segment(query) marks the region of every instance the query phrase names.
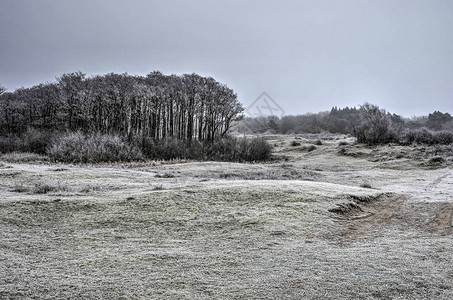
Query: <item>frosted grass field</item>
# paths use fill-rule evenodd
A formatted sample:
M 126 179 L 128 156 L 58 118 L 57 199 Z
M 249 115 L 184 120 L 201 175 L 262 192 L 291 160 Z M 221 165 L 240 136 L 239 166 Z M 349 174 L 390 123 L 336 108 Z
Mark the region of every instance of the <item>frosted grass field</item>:
M 55 299 L 316 299 L 322 298 L 365 299 L 451 299 L 453 295 L 453 256 L 452 252 L 453 178 L 450 152 L 418 147 L 391 146 L 372 148 L 355 145 L 350 138 L 339 136 L 268 136 L 274 147 L 275 160 L 269 163 L 251 164 L 208 162 L 150 162 L 104 165 L 73 165 L 51 164 L 42 157 L 28 159 L 26 155 L 2 155 L 0 160 L 0 299 L 50 298 Z M 323 141 L 311 151 L 306 150 L 319 138 Z M 301 145 L 290 146 L 295 138 Z M 438 155 L 442 160 L 431 160 Z

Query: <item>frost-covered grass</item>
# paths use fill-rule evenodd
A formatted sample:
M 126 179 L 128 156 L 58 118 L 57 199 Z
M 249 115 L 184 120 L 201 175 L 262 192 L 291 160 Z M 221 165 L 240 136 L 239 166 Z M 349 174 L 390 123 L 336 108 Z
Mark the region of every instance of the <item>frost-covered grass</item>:
M 451 268 L 453 262 L 451 230 L 447 226 L 453 195 L 453 175 L 448 165 L 432 168 L 423 167 L 417 159 L 397 158 L 390 153 L 397 148 L 359 148 L 347 137 L 348 145 L 338 145 L 346 139 L 325 138 L 312 152 L 291 150 L 314 144 L 320 136 L 299 137 L 300 146 L 290 146 L 295 137 L 271 136 L 267 140 L 278 145 L 274 149 L 277 160 L 272 163 L 254 164 L 204 162 L 149 162 L 84 166 L 18 163 L 4 160 L 0 165 L 0 299 L 36 298 L 71 299 L 316 299 L 324 298 L 359 299 L 450 299 L 453 293 L 453 274 Z M 333 212 L 335 208 L 360 206 L 363 211 L 344 216 Z M 346 147 L 347 153 L 364 153 L 359 155 L 338 155 L 338 147 Z M 36 193 L 38 187 L 45 187 L 45 193 Z M 411 153 L 411 147 L 397 149 Z M 389 159 L 375 159 L 386 155 Z

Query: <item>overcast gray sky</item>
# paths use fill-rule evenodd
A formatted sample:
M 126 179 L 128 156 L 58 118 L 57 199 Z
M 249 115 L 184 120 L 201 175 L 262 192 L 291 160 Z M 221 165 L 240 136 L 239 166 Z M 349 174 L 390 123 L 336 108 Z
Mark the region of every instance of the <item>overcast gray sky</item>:
M 156 69 L 166 74 L 196 73 L 211 76 L 233 88 L 244 105 L 249 105 L 265 90 L 289 114 L 295 114 L 328 110 L 333 106 L 354 106 L 367 101 L 404 116 L 425 115 L 435 110 L 453 112 L 453 0 L 393 0 L 281 1 L 223 0 L 126 0 L 80 0 L 76 1 L 54 0 L 0 0 L 0 83 L 9 90 L 54 80 L 60 74 L 79 70 L 89 75 L 112 72 L 144 75 Z

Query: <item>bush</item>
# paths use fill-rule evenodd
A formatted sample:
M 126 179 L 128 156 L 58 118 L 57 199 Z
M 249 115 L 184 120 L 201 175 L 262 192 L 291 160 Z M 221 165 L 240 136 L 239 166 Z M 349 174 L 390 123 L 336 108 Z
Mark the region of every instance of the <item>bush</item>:
M 436 157 L 432 157 L 428 162 L 429 165 L 434 165 L 441 164 L 446 161 L 445 160 L 445 159 L 439 156 L 434 156 Z
M 262 161 L 267 160 L 271 157 L 272 146 L 263 138 L 255 138 L 249 139 L 245 138 L 227 137 L 215 141 L 207 146 L 207 159 L 226 161 Z
M 293 140 L 295 141 L 292 141 L 290 145 L 294 147 L 296 146 L 300 146 L 302 144 L 300 142 Z
M 438 144 L 447 145 L 453 144 L 453 132 L 449 131 L 442 131 L 434 132 L 429 130 L 425 128 L 420 128 L 422 129 L 410 130 L 406 131 L 401 139 L 404 144 L 410 144 L 414 143 L 421 144 L 434 145 Z
M 7 135 L 9 136 L 0 136 L 0 153 L 7 153 L 16 151 L 18 147 L 19 141 L 18 137 L 11 135 Z
M 73 133 L 68 133 L 55 138 L 47 152 L 51 159 L 55 161 L 79 163 L 77 162 L 88 163 L 126 161 L 139 160 L 143 158 L 141 151 L 136 147 L 125 143 L 120 137 L 113 135 L 91 134 L 87 135 L 80 132 L 75 132 Z
M 228 137 L 226 138 L 216 139 L 215 141 L 206 144 L 206 158 L 211 160 L 230 161 L 241 161 L 240 153 L 247 151 L 247 146 L 240 143 L 238 139 L 233 137 Z M 245 138 L 242 139 L 245 140 Z
M 196 140 L 190 141 L 184 141 L 172 138 L 157 141 L 150 139 L 144 139 L 141 144 L 143 153 L 150 159 L 162 159 L 166 160 L 175 159 L 219 160 L 220 161 L 259 161 L 266 160 L 270 158 L 272 148 L 270 144 L 262 138 L 247 139 L 247 138 L 226 137 L 217 139 L 211 142 L 205 141 L 201 142 Z
M 254 138 L 250 140 L 243 138 L 243 141 L 246 146 L 246 149 L 245 153 L 240 153 L 244 161 L 260 161 L 267 160 L 269 159 L 271 155 L 272 147 L 267 141 L 262 138 Z M 243 149 L 244 151 L 244 148 L 240 148 Z
M 39 154 L 46 154 L 46 151 L 50 144 L 52 139 L 53 133 L 42 130 L 38 130 L 33 128 L 29 128 L 23 135 L 22 138 L 23 144 L 21 148 L 16 150 L 27 152 L 31 152 Z
M 156 159 L 164 159 L 166 160 L 174 158 L 181 158 L 185 156 L 185 148 L 183 143 L 179 140 L 171 138 L 164 140 L 156 141 L 150 138 L 143 138 L 141 144 L 141 148 L 144 155 L 149 158 Z
M 154 140 L 150 138 L 144 138 L 141 142 L 141 148 L 143 153 L 147 158 L 154 159 L 170 160 L 173 159 L 203 159 L 204 153 L 204 147 L 202 143 L 196 140 L 192 141 L 185 141 L 174 138 L 169 138 L 161 140 Z
M 434 144 L 433 133 L 425 128 L 421 128 L 423 129 L 415 130 L 413 133 L 413 142 L 421 144 L 430 144 L 428 145 Z
M 16 135 L 0 136 L 0 152 L 8 153 L 9 152 L 27 152 L 39 154 L 45 154 L 47 149 L 51 142 L 53 134 L 52 132 L 47 132 L 43 130 L 33 129 L 35 128 L 30 128 L 21 135 Z
M 444 145 L 453 144 L 453 132 L 449 131 L 439 131 L 434 133 L 434 139 L 437 145 L 438 144 L 442 144 Z

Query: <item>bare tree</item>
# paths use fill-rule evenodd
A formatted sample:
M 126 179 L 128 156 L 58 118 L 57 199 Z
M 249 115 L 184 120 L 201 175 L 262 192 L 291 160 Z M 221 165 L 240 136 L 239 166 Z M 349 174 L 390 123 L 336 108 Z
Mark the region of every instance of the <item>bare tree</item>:
M 378 144 L 391 142 L 398 138 L 398 133 L 394 130 L 398 130 L 396 124 L 393 124 L 392 120 L 392 116 L 383 109 L 380 108 L 376 105 L 366 103 L 360 107 L 361 125 L 355 128 L 354 131 L 355 134 L 359 143 L 374 144 Z

